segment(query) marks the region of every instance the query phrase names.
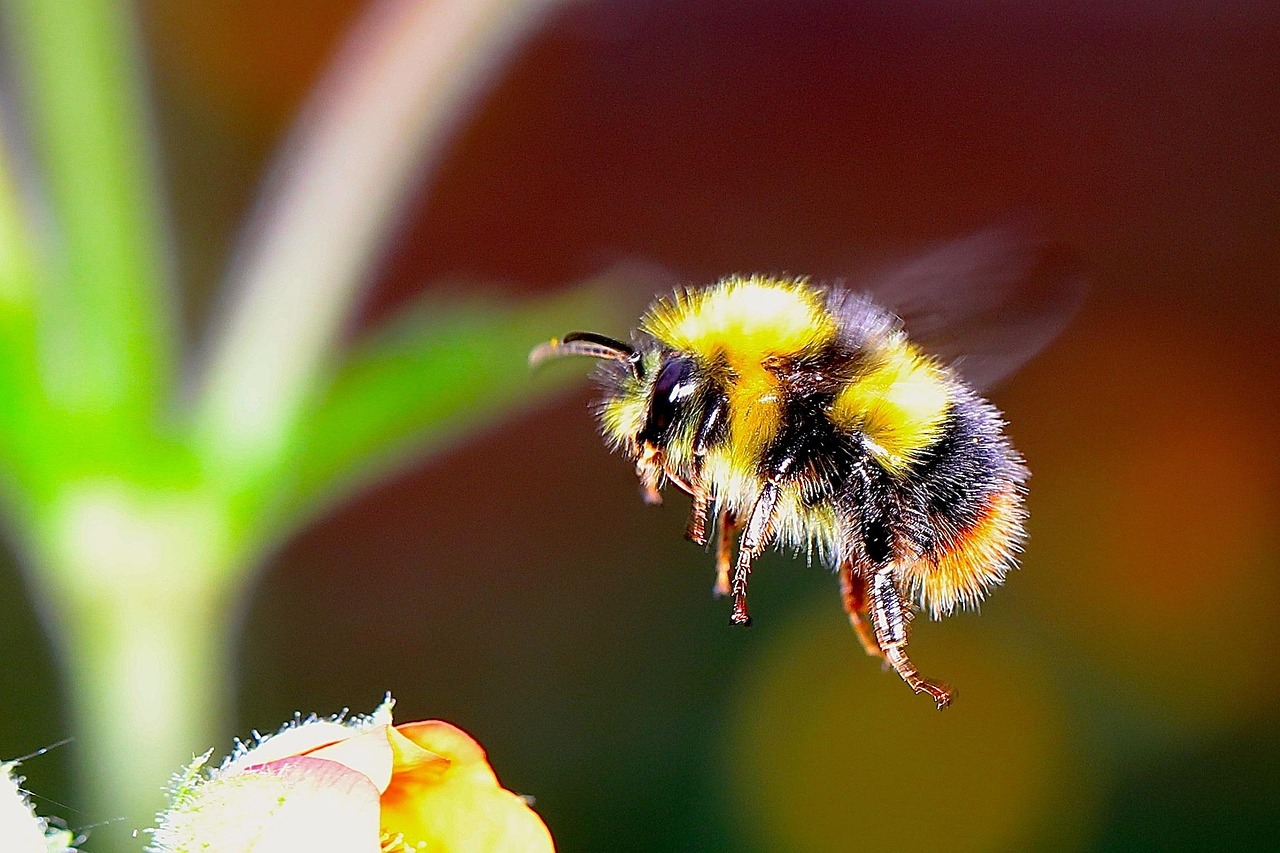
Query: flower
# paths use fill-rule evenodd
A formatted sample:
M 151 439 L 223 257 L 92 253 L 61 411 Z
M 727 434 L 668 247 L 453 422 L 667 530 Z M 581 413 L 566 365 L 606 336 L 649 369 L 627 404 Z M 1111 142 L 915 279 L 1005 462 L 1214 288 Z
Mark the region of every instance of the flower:
M 0 849 L 8 853 L 54 853 L 58 851 L 71 851 L 71 832 L 50 827 L 46 820 L 37 816 L 20 786 L 22 779 L 13 775 L 16 763 L 0 761 Z
M 151 849 L 160 853 L 184 853 L 188 851 L 272 853 L 301 850 L 364 853 L 540 853 L 555 850 L 549 831 L 524 799 L 500 786 L 481 746 L 462 730 L 444 721 L 431 721 L 392 725 L 390 697 L 369 717 L 302 720 L 250 747 L 242 746 L 216 771 L 206 771 L 208 752 L 176 779 L 170 809 L 160 815 Z

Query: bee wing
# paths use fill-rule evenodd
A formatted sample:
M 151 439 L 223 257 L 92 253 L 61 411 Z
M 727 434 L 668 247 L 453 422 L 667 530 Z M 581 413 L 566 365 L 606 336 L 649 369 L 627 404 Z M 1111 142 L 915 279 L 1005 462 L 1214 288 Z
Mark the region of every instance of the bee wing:
M 1024 239 L 1005 231 L 991 230 L 948 243 L 871 280 L 867 288 L 875 301 L 899 315 L 910 338 L 926 351 L 950 364 L 978 391 L 991 388 L 1031 358 L 1061 332 L 1082 303 L 1087 286 L 1078 256 L 1066 247 Z

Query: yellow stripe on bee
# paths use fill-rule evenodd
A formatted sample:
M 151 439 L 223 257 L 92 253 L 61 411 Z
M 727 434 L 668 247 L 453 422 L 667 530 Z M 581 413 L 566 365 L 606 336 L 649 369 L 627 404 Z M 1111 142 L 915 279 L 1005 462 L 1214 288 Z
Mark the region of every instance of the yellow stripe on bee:
M 822 296 L 802 279 L 781 279 L 753 276 L 727 278 L 707 289 L 678 293 L 674 299 L 657 302 L 641 323 L 643 330 L 665 345 L 682 352 L 691 353 L 705 363 L 732 371 L 732 380 L 726 383 L 729 407 L 729 442 L 739 458 L 734 463 L 749 466 L 776 435 L 783 415 L 776 375 L 767 368 L 771 361 L 817 350 L 832 340 L 837 330 L 835 320 L 826 309 Z
M 738 380 L 727 387 L 729 440 L 728 444 L 745 457 L 744 462 L 754 461 L 773 440 L 780 429 L 783 413 L 775 376 L 764 371 L 753 371 L 741 374 Z
M 714 496 L 718 504 L 740 517 L 744 517 L 759 494 L 762 484 L 754 458 L 746 459 L 740 449 L 728 443 L 711 449 L 704 462 L 703 481 L 714 488 Z
M 826 344 L 836 333 L 836 323 L 824 306 L 821 295 L 801 279 L 775 279 L 759 276 L 727 278 L 707 289 L 680 293 L 673 299 L 658 302 L 643 320 L 642 328 L 658 340 L 679 351 L 691 352 L 710 362 L 722 360 L 739 373 L 763 371 L 762 363 L 770 357 L 794 355 Z
M 848 429 L 860 430 L 866 437 L 871 452 L 886 469 L 895 474 L 903 473 L 918 456 L 939 440 L 951 398 L 943 369 L 903 338 L 897 337 L 885 342 L 884 346 L 873 354 L 870 368 L 844 388 L 834 400 L 830 413 L 833 422 Z

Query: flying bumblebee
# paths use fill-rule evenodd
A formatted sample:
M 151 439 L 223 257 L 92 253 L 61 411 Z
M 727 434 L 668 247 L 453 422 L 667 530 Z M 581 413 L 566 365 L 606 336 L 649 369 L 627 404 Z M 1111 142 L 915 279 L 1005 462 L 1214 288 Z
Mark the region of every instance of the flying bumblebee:
M 686 536 L 702 546 L 715 539 L 717 595 L 732 596 L 732 624 L 749 625 L 748 581 L 753 562 L 770 544 L 806 550 L 836 571 L 846 613 L 865 651 L 889 664 L 916 693 L 927 693 L 941 710 L 951 702 L 951 689 L 921 675 L 907 654 L 909 624 L 917 608 L 937 618 L 976 604 L 1013 568 L 1024 538 L 1026 466 L 1005 435 L 1002 414 L 978 394 L 1032 356 L 1060 330 L 1081 299 L 1084 287 L 1067 253 L 990 231 L 946 245 L 855 290 L 790 277 L 734 276 L 654 302 L 629 343 L 592 333 L 574 332 L 534 348 L 529 361 L 576 354 L 602 360 L 595 376 L 603 392 L 597 415 L 607 444 L 633 459 L 646 502 L 661 503 L 660 490 L 669 482 L 692 497 Z

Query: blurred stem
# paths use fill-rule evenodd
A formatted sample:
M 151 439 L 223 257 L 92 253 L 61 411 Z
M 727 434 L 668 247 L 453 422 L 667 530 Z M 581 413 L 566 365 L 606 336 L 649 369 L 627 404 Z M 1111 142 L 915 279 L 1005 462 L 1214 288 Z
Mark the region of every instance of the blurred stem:
M 80 771 L 79 782 L 89 814 L 124 820 L 118 828 L 94 830 L 93 850 L 127 849 L 124 832 L 145 828 L 165 802 L 163 784 L 174 772 L 192 760 L 193 752 L 225 741 L 232 704 L 228 605 L 208 590 L 166 591 L 163 606 L 141 607 L 118 596 L 110 601 L 64 601 L 59 608 L 59 638 L 73 688 L 69 694 Z M 112 843 L 101 837 L 104 833 L 122 840 Z M 163 590 L 163 582 L 151 588 Z
M 217 326 L 196 391 L 197 431 L 210 458 L 229 471 L 270 467 L 277 461 L 323 368 L 402 204 L 434 166 L 466 108 L 478 97 L 517 42 L 555 0 L 381 0 L 364 18 L 323 80 L 290 137 L 232 268 L 230 302 L 224 323 Z
M 15 176 L 11 171 L 9 144 L 6 128 L 0 123 L 0 322 L 9 323 L 15 316 L 22 315 L 29 317 L 33 312 L 34 288 L 30 238 L 25 226 L 18 197 Z
M 49 251 L 51 277 L 59 286 L 52 343 L 56 353 L 49 378 L 53 400 L 72 410 L 149 416 L 171 384 L 172 325 L 166 300 L 164 250 L 143 103 L 146 94 L 137 59 L 130 4 L 113 0 L 15 0 L 6 5 L 25 103 L 56 230 Z
M 225 584 L 224 522 L 214 504 L 194 491 L 159 492 L 109 479 L 70 485 L 56 504 L 52 524 L 41 537 L 33 573 L 64 662 L 87 811 L 96 820 L 121 822 L 93 830 L 93 850 L 129 849 L 127 832 L 146 826 L 163 801 L 163 785 L 174 771 L 224 735 L 231 704 L 229 618 L 236 590 Z
M 37 284 L 29 237 L 16 187 L 15 175 L 10 171 L 9 149 L 4 127 L 0 127 L 0 401 L 0 457 L 10 462 L 0 468 L 0 494 L 11 511 L 29 511 L 28 501 L 21 500 L 31 493 L 31 466 L 38 456 L 32 445 L 32 437 L 42 432 L 34 428 L 33 419 L 43 400 L 37 361 L 36 329 L 37 309 Z

